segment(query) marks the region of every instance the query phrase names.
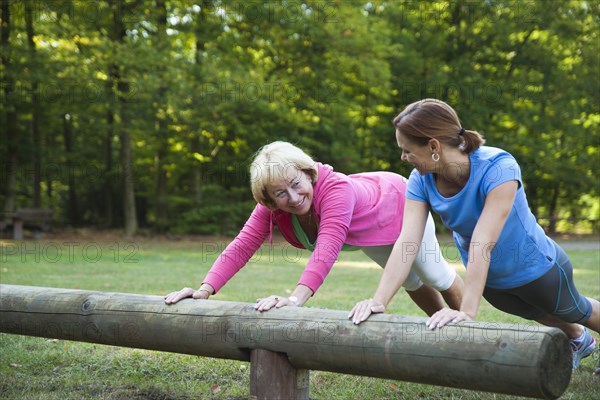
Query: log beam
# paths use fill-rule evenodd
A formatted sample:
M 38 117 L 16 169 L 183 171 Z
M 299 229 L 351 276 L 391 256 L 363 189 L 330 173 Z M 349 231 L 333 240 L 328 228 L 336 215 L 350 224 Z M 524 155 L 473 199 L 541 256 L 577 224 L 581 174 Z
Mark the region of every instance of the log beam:
M 460 323 L 432 331 L 425 328 L 425 318 L 383 314 L 373 316 L 357 327 L 347 317 L 347 311 L 289 307 L 260 313 L 249 303 L 186 299 L 174 305 L 165 305 L 163 297 L 157 296 L 9 285 L 0 285 L 0 332 L 79 341 L 246 361 L 251 361 L 253 351 L 259 349 L 285 355 L 286 362 L 296 370 L 319 370 L 400 380 L 435 385 L 540 398 L 557 398 L 567 389 L 571 376 L 571 352 L 567 337 L 558 329 L 527 325 L 515 325 L 481 322 Z

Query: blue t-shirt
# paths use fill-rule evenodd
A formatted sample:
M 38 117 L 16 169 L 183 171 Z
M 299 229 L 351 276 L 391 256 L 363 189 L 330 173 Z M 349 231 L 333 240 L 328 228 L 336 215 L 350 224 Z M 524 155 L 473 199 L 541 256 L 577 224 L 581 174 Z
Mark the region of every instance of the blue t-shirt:
M 420 175 L 416 169 L 411 172 L 407 188 L 407 199 L 429 203 L 432 210 L 440 215 L 444 225 L 453 231 L 453 237 L 466 267 L 472 235 L 482 211 L 488 194 L 497 186 L 508 181 L 518 181 L 518 190 L 510 214 L 490 256 L 490 263 L 486 286 L 497 289 L 504 289 L 522 286 L 542 276 L 551 268 L 556 257 L 556 250 L 551 240 L 547 237 L 529 208 L 522 183 L 520 167 L 512 155 L 498 148 L 483 146 L 469 154 L 470 164 L 470 176 L 466 185 L 456 195 L 446 198 L 439 193 L 436 187 L 433 174 Z M 473 243 L 473 251 L 486 251 L 487 243 Z M 462 167 L 457 165 L 449 168 L 458 168 Z M 444 173 L 452 174 L 450 169 Z

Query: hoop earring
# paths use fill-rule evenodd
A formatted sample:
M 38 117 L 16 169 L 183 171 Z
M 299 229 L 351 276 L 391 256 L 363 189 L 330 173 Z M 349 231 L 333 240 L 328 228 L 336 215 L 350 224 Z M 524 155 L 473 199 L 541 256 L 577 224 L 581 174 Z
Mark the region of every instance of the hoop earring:
M 432 153 L 431 157 L 434 162 L 438 162 L 440 159 L 440 157 L 438 153 Z

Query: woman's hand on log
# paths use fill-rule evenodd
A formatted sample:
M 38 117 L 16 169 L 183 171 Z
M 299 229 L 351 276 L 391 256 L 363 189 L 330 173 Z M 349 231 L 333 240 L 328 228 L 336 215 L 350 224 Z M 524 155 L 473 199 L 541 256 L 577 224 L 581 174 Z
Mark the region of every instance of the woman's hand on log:
M 426 323 L 426 327 L 431 330 L 442 327 L 450 323 L 457 323 L 463 321 L 472 321 L 473 318 L 464 312 L 445 307 L 434 314 L 428 319 Z
M 202 299 L 207 299 L 210 295 L 209 291 L 204 289 L 200 290 L 195 290 L 191 288 L 184 288 L 179 291 L 170 293 L 164 297 L 166 304 L 174 304 L 185 298 Z
M 368 299 L 357 303 L 354 307 L 350 312 L 348 316 L 354 324 L 358 324 L 366 320 L 371 314 L 376 313 L 381 313 L 385 312 L 385 306 L 381 303 L 377 301 L 372 299 Z
M 257 311 L 267 311 L 273 308 L 273 307 L 277 308 L 281 308 L 287 306 L 294 306 L 296 305 L 287 298 L 288 297 L 282 296 L 273 295 L 266 298 L 258 298 L 254 307 Z

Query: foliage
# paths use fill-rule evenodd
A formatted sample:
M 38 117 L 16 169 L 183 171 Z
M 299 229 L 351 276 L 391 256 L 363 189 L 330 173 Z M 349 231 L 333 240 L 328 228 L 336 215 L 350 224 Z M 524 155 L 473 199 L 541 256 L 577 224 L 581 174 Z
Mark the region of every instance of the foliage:
M 137 224 L 160 231 L 233 232 L 244 222 L 237 214 L 246 209 L 250 196 L 206 196 L 213 193 L 248 190 L 248 178 L 244 166 L 259 147 L 278 138 L 296 143 L 318 159 L 345 173 L 386 169 L 409 175 L 409 166 L 400 161 L 390 121 L 407 103 L 426 97 L 438 97 L 456 107 L 464 126 L 484 133 L 489 145 L 505 148 L 519 159 L 533 210 L 550 231 L 571 228 L 579 220 L 583 229 L 597 231 L 600 183 L 596 177 L 600 131 L 599 39 L 600 3 L 591 1 L 408 1 L 289 1 L 245 2 L 237 0 L 131 0 L 20 1 L 2 0 L 0 147 L 3 212 L 26 206 L 52 206 L 61 224 L 124 227 L 131 234 Z M 227 229 L 214 222 L 228 213 L 236 213 Z

